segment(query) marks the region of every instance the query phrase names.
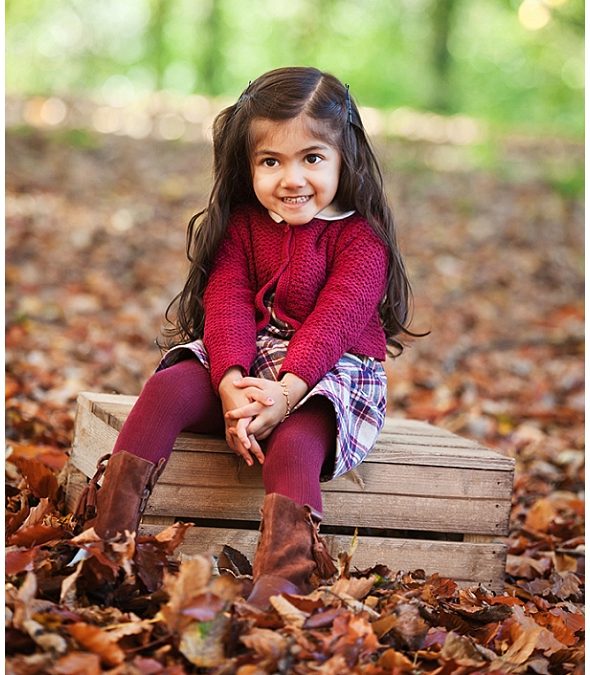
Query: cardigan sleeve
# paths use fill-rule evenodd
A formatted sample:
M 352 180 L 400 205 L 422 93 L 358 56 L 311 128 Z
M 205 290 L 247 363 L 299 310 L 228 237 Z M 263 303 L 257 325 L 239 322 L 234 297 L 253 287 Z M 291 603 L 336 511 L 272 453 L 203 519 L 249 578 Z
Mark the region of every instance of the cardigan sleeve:
M 385 245 L 372 230 L 366 221 L 362 221 L 340 235 L 332 269 L 324 286 L 319 294 L 314 308 L 291 339 L 279 375 L 290 372 L 300 377 L 312 388 L 353 344 L 376 313 L 384 295 L 389 261 L 389 254 Z
M 250 278 L 248 264 L 249 238 L 247 224 L 238 217 L 230 220 L 226 234 L 216 255 L 203 297 L 205 318 L 203 342 L 210 358 L 210 376 L 214 391 L 218 393 L 219 384 L 226 371 L 232 367 L 240 367 L 246 376 L 256 356 L 256 330 L 254 300 L 254 292 Z

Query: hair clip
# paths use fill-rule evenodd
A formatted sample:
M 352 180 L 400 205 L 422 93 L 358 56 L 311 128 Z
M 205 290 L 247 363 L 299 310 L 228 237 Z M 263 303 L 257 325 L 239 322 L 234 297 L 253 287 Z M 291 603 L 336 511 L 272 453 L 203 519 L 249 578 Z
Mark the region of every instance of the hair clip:
M 241 94 L 236 104 L 236 109 L 238 109 L 243 103 L 251 98 L 251 94 L 247 93 L 253 81 L 249 81 L 248 85 L 244 91 Z
M 349 85 L 345 83 L 346 93 L 347 118 L 348 122 L 348 123 L 352 124 L 353 122 L 352 105 L 350 95 Z

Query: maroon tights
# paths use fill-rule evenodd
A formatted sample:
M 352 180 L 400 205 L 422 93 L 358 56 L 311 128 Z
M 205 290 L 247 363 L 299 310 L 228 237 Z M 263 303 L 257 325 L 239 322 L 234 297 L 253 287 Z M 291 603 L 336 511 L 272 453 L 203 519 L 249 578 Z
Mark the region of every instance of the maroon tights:
M 155 463 L 162 458 L 169 459 L 177 435 L 183 430 L 224 436 L 225 428 L 220 400 L 213 391 L 208 372 L 197 359 L 189 359 L 158 372 L 149 378 L 120 432 L 113 452 L 126 451 Z M 331 403 L 325 397 L 314 396 L 282 422 L 261 445 L 265 454 L 262 474 L 266 494 L 276 492 L 292 499 L 300 504 L 308 504 L 321 513 L 322 505 L 319 477 L 323 466 L 334 459 L 336 436 L 335 414 Z

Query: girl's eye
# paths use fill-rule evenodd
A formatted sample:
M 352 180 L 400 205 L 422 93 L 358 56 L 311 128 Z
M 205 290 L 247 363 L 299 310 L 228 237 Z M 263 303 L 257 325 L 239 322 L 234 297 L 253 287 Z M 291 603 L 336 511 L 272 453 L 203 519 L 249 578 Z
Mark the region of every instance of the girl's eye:
M 276 166 L 278 162 L 277 161 L 276 159 L 272 158 L 266 158 L 262 161 L 263 165 L 271 168 Z
M 315 164 L 319 163 L 322 159 L 323 158 L 319 155 L 315 154 L 311 154 L 306 156 L 306 161 L 310 164 Z

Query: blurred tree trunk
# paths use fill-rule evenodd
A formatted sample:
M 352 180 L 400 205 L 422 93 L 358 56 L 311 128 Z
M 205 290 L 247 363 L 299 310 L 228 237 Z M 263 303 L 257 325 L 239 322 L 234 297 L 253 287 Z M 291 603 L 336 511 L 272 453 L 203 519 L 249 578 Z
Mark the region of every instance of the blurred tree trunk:
M 146 50 L 148 63 L 154 72 L 155 78 L 155 86 L 156 90 L 161 90 L 164 85 L 164 75 L 168 60 L 167 50 L 164 37 L 165 28 L 168 12 L 172 3 L 166 0 L 151 0 L 150 5 L 150 10 L 151 16 L 147 32 L 147 41 Z
M 432 51 L 432 60 L 435 77 L 431 108 L 443 112 L 449 111 L 451 107 L 450 86 L 449 77 L 452 64 L 452 58 L 448 48 L 449 38 L 452 28 L 456 6 L 456 0 L 432 0 L 432 30 L 433 34 Z
M 211 95 L 218 95 L 222 90 L 223 56 L 222 58 L 223 26 L 221 0 L 210 0 L 208 12 L 201 27 L 203 50 L 200 62 L 200 78 L 199 88 Z

